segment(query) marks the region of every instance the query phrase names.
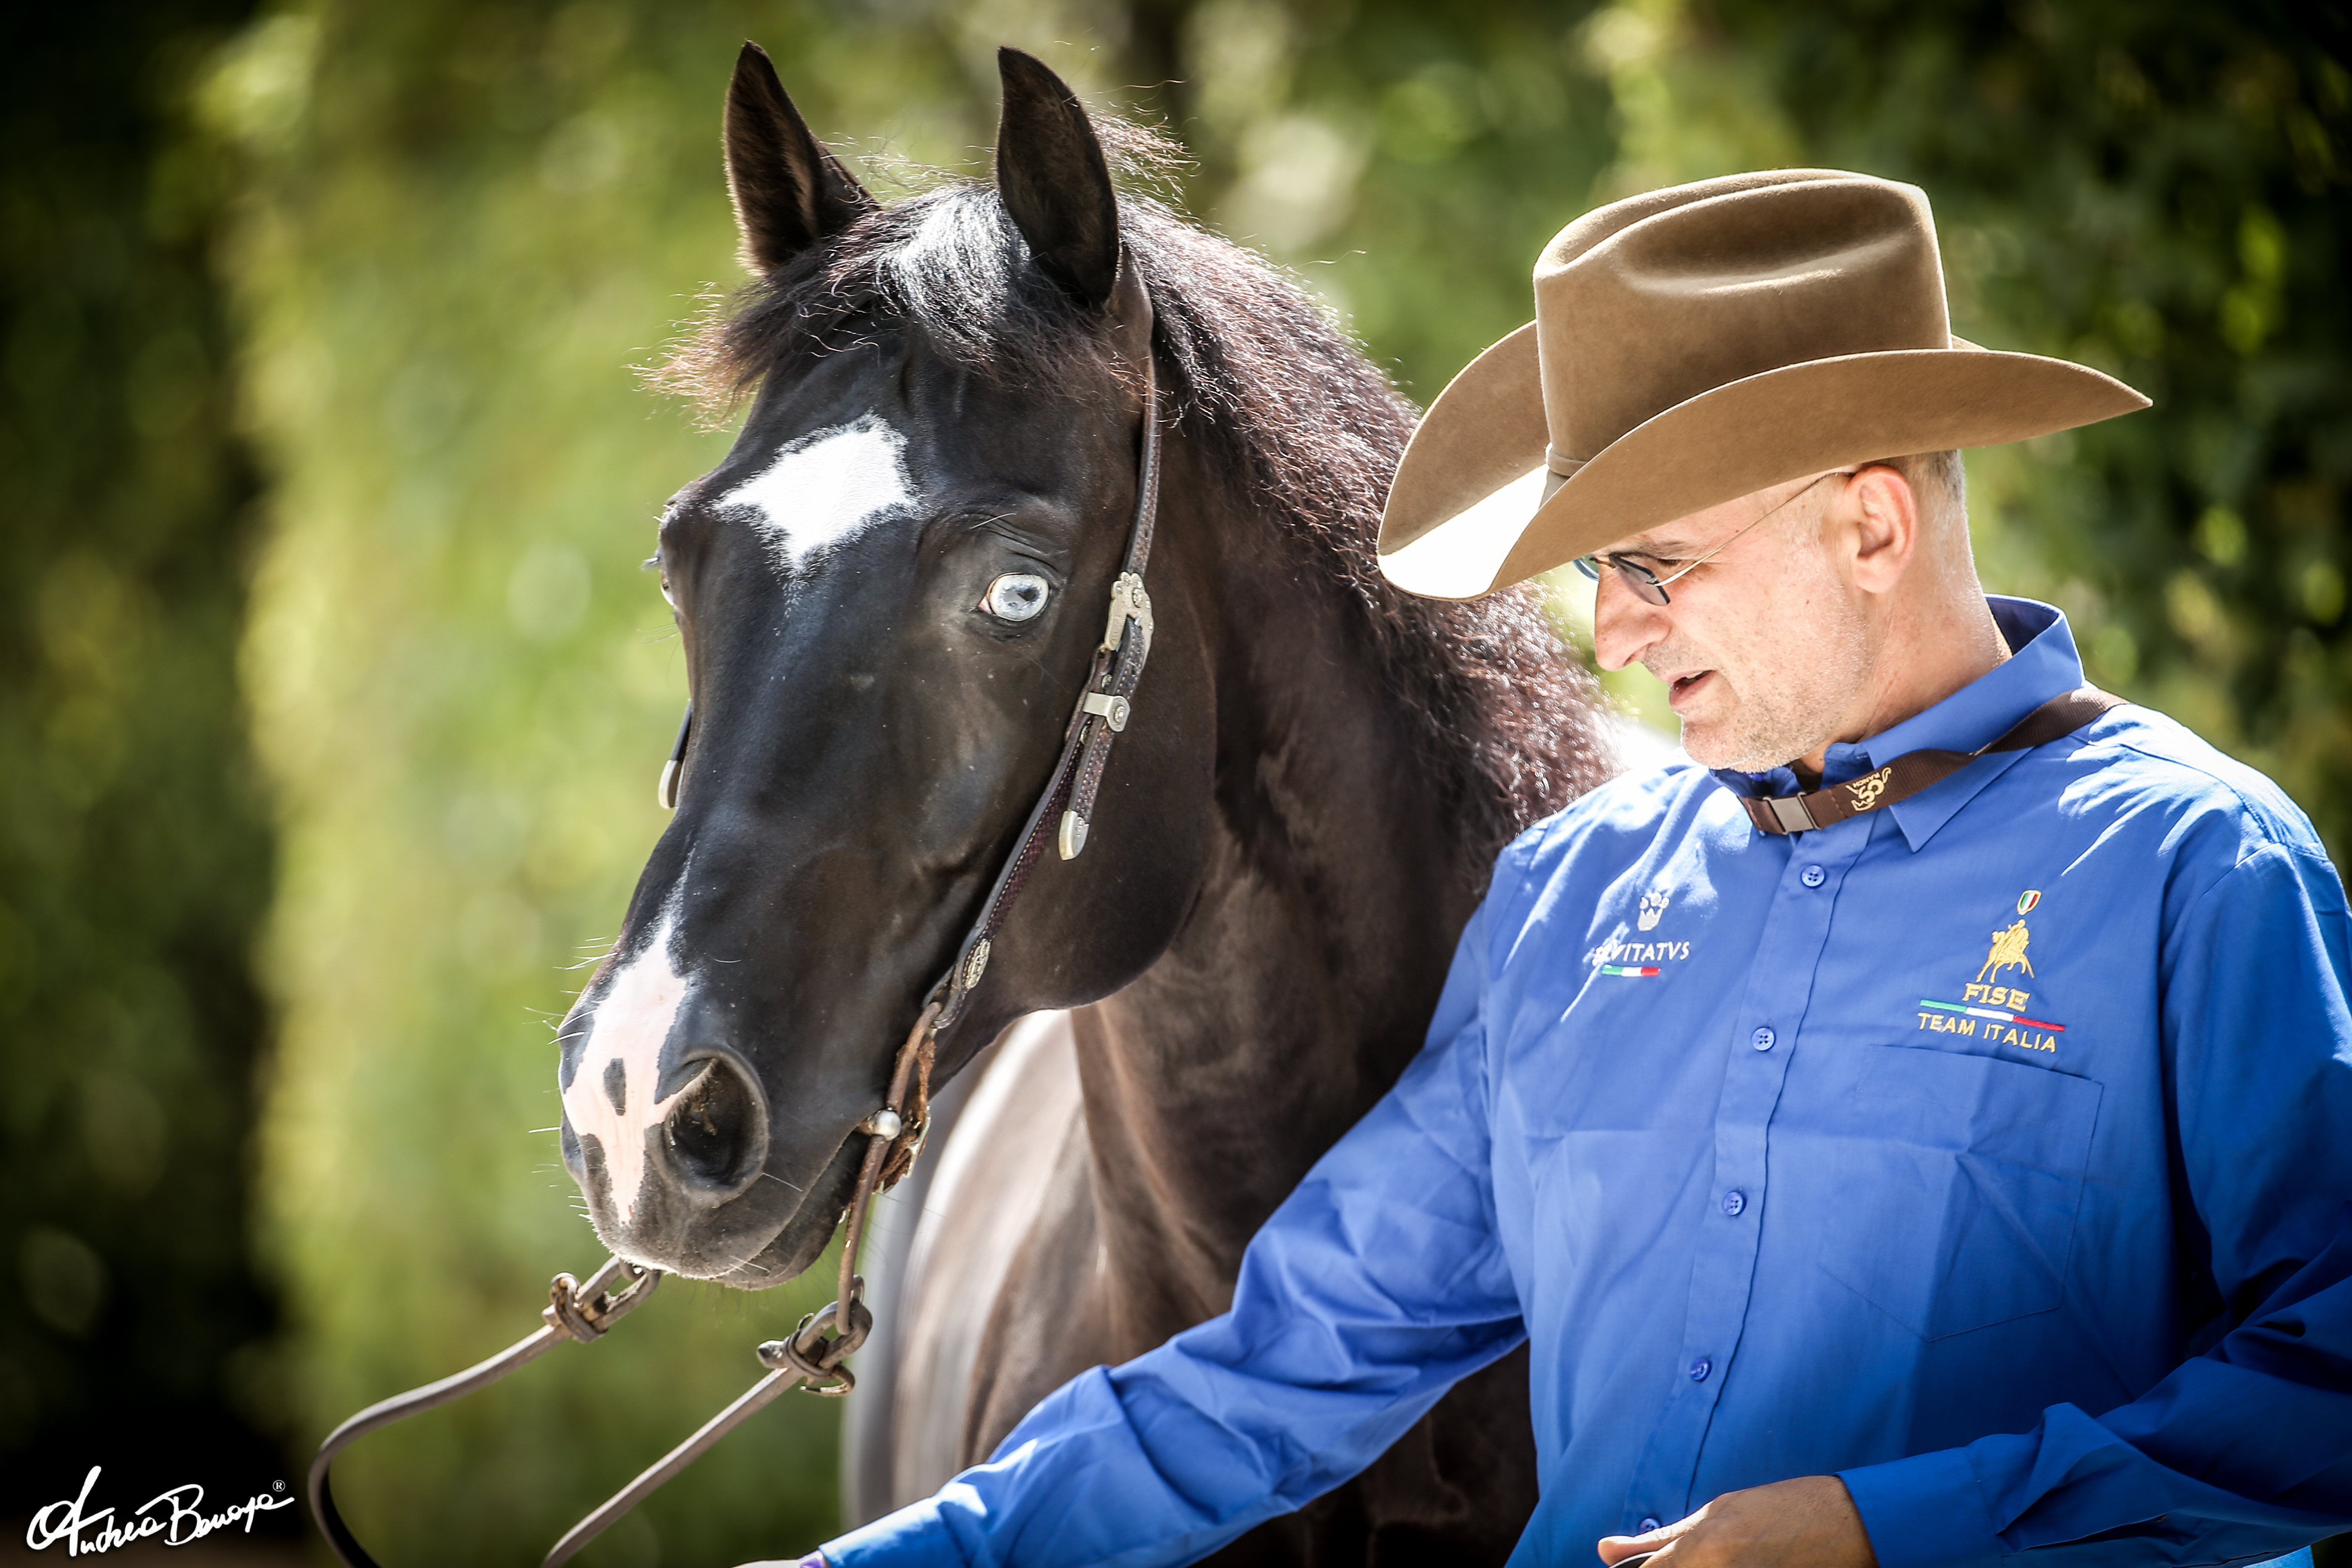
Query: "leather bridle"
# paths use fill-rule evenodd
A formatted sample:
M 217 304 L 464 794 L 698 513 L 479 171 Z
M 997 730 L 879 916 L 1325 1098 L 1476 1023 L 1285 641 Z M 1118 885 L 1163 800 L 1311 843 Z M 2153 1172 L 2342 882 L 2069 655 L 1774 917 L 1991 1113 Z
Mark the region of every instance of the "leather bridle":
M 1162 410 L 1152 351 L 1153 306 L 1129 256 L 1122 258 L 1122 292 L 1139 300 L 1143 391 L 1135 506 L 1120 568 L 1110 591 L 1107 622 L 1051 774 L 947 970 L 929 987 L 912 1027 L 897 1053 L 884 1104 L 856 1129 L 868 1140 L 847 1212 L 835 1300 L 803 1319 L 793 1336 L 756 1347 L 768 1375 L 568 1531 L 547 1554 L 541 1568 L 558 1568 L 616 1520 L 781 1393 L 796 1385 L 835 1398 L 853 1392 L 856 1379 L 843 1362 L 865 1342 L 873 1324 L 855 1264 L 873 1199 L 911 1172 L 929 1131 L 930 1079 L 939 1037 L 960 1022 L 984 975 L 1004 921 L 1051 839 L 1061 859 L 1075 859 L 1086 846 L 1114 738 L 1126 728 L 1153 637 L 1153 615 L 1143 578 L 1152 546 L 1160 487 Z M 592 1342 L 654 1292 L 661 1272 L 614 1257 L 583 1284 L 567 1273 L 554 1277 L 541 1327 L 515 1345 L 466 1371 L 373 1405 L 344 1421 L 322 1442 L 309 1473 L 309 1493 L 314 1515 L 332 1549 L 347 1568 L 378 1568 L 335 1508 L 329 1479 L 333 1458 L 366 1434 L 472 1393 L 516 1370 L 566 1339 Z M 694 717 L 689 704 L 657 793 L 674 809 Z

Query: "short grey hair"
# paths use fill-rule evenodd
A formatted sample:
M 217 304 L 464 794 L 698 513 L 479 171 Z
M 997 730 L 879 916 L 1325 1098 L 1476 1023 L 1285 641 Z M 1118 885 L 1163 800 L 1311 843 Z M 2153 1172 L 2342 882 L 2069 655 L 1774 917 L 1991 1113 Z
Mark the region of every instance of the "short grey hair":
M 1880 459 L 1881 463 L 1900 472 L 1914 491 L 1924 521 L 1931 527 L 1948 521 L 1965 535 L 1967 525 L 1965 470 L 1960 451 L 1954 449 Z

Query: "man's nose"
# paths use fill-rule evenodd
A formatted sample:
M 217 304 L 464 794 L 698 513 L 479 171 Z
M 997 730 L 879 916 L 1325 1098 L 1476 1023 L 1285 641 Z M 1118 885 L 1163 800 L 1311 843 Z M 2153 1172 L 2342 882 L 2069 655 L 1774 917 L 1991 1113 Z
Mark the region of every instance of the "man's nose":
M 1616 671 L 1633 664 L 1666 633 L 1668 622 L 1663 609 L 1639 597 L 1613 568 L 1603 567 L 1597 584 L 1592 617 L 1596 662 L 1605 670 Z

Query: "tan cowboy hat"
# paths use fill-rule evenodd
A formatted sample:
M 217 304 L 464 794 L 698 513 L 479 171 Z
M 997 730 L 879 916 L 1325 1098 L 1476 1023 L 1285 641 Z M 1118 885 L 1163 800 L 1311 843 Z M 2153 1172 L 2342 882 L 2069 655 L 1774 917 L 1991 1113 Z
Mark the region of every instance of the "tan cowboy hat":
M 1403 589 L 1434 598 L 1473 599 L 1658 524 L 1804 475 L 1881 458 L 2020 440 L 2137 410 L 2148 400 L 2110 376 L 2062 360 L 1986 350 L 1951 336 L 1929 201 L 1917 187 L 1850 173 L 1801 168 L 1737 175 L 1656 191 L 1605 205 L 1571 223 L 1548 246 L 1534 272 L 1538 319 L 1483 353 L 1440 395 L 1413 435 L 1388 497 L 1379 546 L 1382 570 Z

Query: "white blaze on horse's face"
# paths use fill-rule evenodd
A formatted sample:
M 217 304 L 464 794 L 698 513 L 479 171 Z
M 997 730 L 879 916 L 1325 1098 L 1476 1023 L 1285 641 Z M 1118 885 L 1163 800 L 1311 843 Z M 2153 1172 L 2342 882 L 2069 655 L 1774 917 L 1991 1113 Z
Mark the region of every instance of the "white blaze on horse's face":
M 672 966 L 670 946 L 676 921 L 673 909 L 644 948 L 620 970 L 594 1008 L 575 1073 L 561 1097 L 574 1134 L 583 1140 L 593 1135 L 603 1151 L 609 1199 L 625 1220 L 633 1219 L 647 1165 L 647 1131 L 662 1126 L 670 1109 L 692 1084 L 656 1102 L 660 1056 L 687 991 L 687 977 Z
M 755 524 L 780 568 L 791 574 L 812 558 L 910 505 L 915 498 L 904 461 L 905 436 L 871 412 L 852 422 L 814 432 L 785 445 L 759 474 L 733 489 L 717 502 L 717 510 L 743 509 L 756 513 Z

